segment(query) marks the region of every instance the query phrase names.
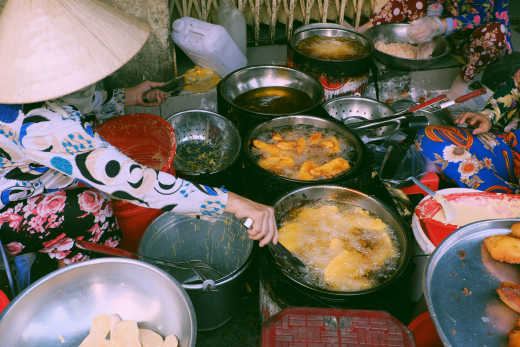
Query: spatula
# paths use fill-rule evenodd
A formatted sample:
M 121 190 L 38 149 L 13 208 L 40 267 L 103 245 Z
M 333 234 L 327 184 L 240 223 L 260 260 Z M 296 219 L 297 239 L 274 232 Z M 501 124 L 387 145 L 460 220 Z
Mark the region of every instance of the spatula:
M 286 260 L 289 264 L 299 271 L 304 272 L 307 266 L 298 258 L 289 251 L 281 242 L 277 242 L 277 244 L 271 244 L 270 247 L 273 252 L 277 258 Z M 242 223 L 246 229 L 250 229 L 253 224 L 253 220 L 250 218 L 246 218 Z

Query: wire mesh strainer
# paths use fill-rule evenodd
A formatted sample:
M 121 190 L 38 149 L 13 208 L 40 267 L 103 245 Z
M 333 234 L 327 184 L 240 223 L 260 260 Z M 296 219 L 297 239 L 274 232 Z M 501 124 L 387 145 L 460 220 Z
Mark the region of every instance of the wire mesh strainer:
M 231 121 L 220 115 L 211 111 L 199 110 L 188 110 L 172 115 L 168 120 L 174 129 L 177 142 L 177 149 L 174 166 L 177 172 L 192 175 L 210 174 L 224 170 L 228 167 L 235 161 L 239 154 L 241 146 L 241 140 L 238 131 Z
M 342 122 L 346 125 L 356 122 L 381 118 L 394 114 L 394 110 L 385 104 L 369 98 L 349 96 L 344 96 L 332 99 L 323 104 L 323 107 L 330 116 Z M 398 128 L 398 123 L 397 123 L 375 129 L 371 129 L 363 130 L 358 132 L 364 142 L 370 142 L 386 138 L 395 132 Z

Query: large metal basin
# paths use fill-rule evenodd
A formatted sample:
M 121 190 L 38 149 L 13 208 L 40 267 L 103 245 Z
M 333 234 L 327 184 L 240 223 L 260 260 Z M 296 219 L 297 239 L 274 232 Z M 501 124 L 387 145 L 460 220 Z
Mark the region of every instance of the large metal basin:
M 384 64 L 392 68 L 403 70 L 422 70 L 435 64 L 444 59 L 450 53 L 450 47 L 448 41 L 443 37 L 438 37 L 434 39 L 435 46 L 432 57 L 428 59 L 406 59 L 384 53 L 374 48 L 374 56 Z M 410 24 L 398 23 L 389 23 L 372 27 L 364 33 L 366 36 L 371 39 L 375 47 L 377 41 L 382 41 L 386 43 L 410 43 L 408 38 L 407 31 Z
M 117 314 L 124 320 L 136 320 L 140 327 L 152 329 L 163 336 L 175 334 L 183 347 L 193 347 L 196 343 L 196 318 L 192 304 L 187 294 L 178 282 L 165 272 L 144 262 L 123 258 L 102 258 L 76 264 L 51 273 L 37 281 L 19 295 L 4 311 L 0 321 L 0 346 L 19 347 L 48 347 L 52 346 L 69 347 L 77 347 L 88 334 L 94 317 L 102 313 Z

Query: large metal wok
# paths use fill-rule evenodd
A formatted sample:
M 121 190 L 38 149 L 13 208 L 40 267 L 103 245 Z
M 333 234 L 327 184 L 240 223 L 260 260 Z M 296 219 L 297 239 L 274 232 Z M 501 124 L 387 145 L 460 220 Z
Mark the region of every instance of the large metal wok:
M 360 291 L 342 292 L 325 289 L 312 282 L 297 269 L 292 268 L 290 264 L 284 259 L 279 258 L 276 253 L 269 250 L 275 262 L 284 276 L 299 286 L 315 293 L 338 298 L 344 297 L 357 296 L 379 292 L 384 288 L 398 280 L 405 270 L 408 264 L 409 258 L 411 252 L 409 238 L 409 234 L 395 212 L 376 199 L 370 196 L 356 190 L 339 186 L 327 185 L 311 186 L 298 189 L 287 194 L 277 201 L 274 205 L 276 221 L 279 227 L 285 222 L 290 214 L 294 209 L 319 202 L 330 202 L 343 205 L 347 204 L 360 207 L 368 211 L 379 218 L 388 225 L 394 231 L 400 252 L 400 257 L 394 273 L 382 282 L 374 287 Z

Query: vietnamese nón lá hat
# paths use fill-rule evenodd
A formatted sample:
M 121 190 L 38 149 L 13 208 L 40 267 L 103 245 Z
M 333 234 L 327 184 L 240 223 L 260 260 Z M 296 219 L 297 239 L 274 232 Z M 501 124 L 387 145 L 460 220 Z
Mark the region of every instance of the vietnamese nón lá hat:
M 115 71 L 125 64 L 142 48 L 150 33 L 150 28 L 148 24 L 98 0 L 9 0 L 0 15 L 0 103 L 13 104 L 23 104 L 53 99 L 76 91 L 97 82 Z

